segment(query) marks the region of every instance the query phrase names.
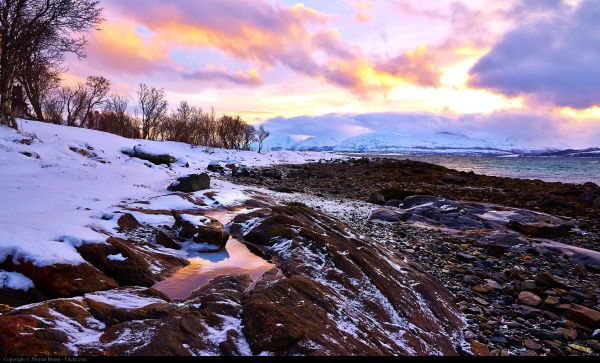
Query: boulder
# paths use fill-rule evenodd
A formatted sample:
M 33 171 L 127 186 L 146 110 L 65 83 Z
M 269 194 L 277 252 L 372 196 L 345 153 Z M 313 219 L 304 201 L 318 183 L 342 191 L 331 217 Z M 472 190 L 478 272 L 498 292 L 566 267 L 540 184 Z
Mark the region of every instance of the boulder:
M 126 231 L 131 231 L 141 227 L 141 223 L 131 214 L 127 213 L 125 214 L 124 214 L 118 219 L 117 223 L 121 230 Z
M 169 191 L 177 192 L 192 193 L 203 190 L 210 189 L 210 178 L 208 174 L 204 173 L 200 174 L 195 174 L 180 178 L 179 178 L 168 187 Z
M 138 158 L 144 160 L 146 160 L 156 165 L 170 165 L 178 160 L 173 156 L 168 154 L 154 154 L 143 150 L 142 146 L 136 146 L 133 150 L 132 157 Z
M 593 208 L 596 209 L 600 209 L 600 197 L 599 197 L 595 199 L 593 203 Z

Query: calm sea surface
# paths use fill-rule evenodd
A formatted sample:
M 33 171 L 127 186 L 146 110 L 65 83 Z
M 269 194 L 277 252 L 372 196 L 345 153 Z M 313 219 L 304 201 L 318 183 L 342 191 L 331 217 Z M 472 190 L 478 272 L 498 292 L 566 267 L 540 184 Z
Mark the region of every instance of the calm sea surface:
M 527 179 L 538 179 L 551 182 L 578 183 L 584 183 L 590 181 L 600 185 L 600 158 L 549 157 L 503 157 L 481 156 L 463 156 L 411 155 L 386 155 L 376 155 L 400 159 L 408 159 L 422 161 L 440 165 L 460 171 L 472 171 L 478 174 Z

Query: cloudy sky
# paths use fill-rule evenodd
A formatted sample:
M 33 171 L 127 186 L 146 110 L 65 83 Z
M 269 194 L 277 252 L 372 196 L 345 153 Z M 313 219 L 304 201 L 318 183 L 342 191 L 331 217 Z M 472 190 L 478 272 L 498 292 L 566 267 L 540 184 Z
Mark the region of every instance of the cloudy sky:
M 83 60 L 70 59 L 65 82 L 76 82 L 90 75 L 103 75 L 111 80 L 119 92 L 132 97 L 140 81 L 165 89 L 173 105 L 184 99 L 203 108 L 240 114 L 251 123 L 266 122 L 279 132 L 310 136 L 329 134 L 341 138 L 415 125 L 481 134 L 520 134 L 566 140 L 573 146 L 600 145 L 600 0 L 438 0 L 425 2 L 417 0 L 307 0 L 301 3 L 293 0 L 176 0 L 167 2 L 158 0 L 104 0 L 105 19 L 100 31 L 87 35 L 90 41 L 87 58 Z

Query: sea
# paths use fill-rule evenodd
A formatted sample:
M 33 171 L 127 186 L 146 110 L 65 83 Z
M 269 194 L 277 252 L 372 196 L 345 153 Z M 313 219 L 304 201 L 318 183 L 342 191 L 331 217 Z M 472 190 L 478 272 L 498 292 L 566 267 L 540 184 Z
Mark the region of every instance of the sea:
M 478 174 L 505 177 L 527 179 L 537 179 L 550 182 L 559 182 L 577 184 L 592 182 L 600 185 L 600 158 L 558 157 L 520 156 L 516 157 L 494 156 L 435 155 L 370 154 L 369 156 L 387 157 L 391 158 L 416 160 L 435 164 L 461 171 L 472 171 Z

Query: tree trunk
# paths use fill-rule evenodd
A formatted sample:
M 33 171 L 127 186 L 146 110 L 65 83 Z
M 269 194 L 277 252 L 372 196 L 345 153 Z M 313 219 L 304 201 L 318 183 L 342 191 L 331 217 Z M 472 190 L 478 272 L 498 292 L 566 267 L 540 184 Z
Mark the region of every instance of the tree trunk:
M 12 85 L 9 84 L 11 82 L 3 81 L 0 88 L 0 124 L 6 125 L 17 130 L 18 128 L 16 121 L 12 114 Z

